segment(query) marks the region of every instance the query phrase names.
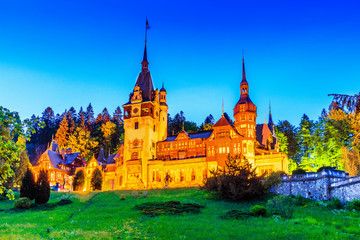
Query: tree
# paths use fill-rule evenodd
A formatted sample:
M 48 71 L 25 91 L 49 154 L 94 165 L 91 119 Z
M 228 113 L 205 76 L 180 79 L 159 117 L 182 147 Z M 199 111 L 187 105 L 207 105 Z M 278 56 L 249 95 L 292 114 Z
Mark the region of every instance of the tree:
M 64 149 L 68 142 L 69 136 L 69 131 L 68 120 L 66 116 L 67 115 L 64 115 L 61 122 L 59 127 L 56 133 L 55 137 L 59 146 L 59 149 Z
M 254 198 L 261 196 L 265 194 L 265 189 L 262 183 L 263 177 L 264 179 L 264 174 L 258 177 L 256 173 L 256 168 L 253 168 L 251 163 L 244 157 L 238 156 L 231 156 L 229 155 L 226 161 L 224 169 L 217 169 L 210 172 L 212 176 L 207 179 L 203 187 L 203 188 L 209 192 L 215 191 L 218 197 L 222 199 L 226 199 L 234 201 L 239 201 L 246 200 Z
M 113 133 L 114 135 L 116 128 L 116 124 L 110 121 L 103 123 L 101 127 L 101 132 L 102 130 L 104 140 L 103 144 L 105 153 L 109 152 L 111 147 L 110 145 L 111 143 L 111 137 Z
M 83 189 L 85 182 L 85 177 L 84 172 L 83 170 L 79 170 L 76 174 L 73 181 L 73 187 L 74 191 L 78 191 Z
M 13 162 L 12 164 L 12 168 L 14 172 L 14 174 L 13 176 L 8 178 L 8 182 L 5 184 L 6 188 L 16 188 L 21 186 L 22 184 L 22 180 L 27 170 L 30 165 L 29 159 L 26 151 L 24 150 L 23 149 L 20 155 L 20 159 L 19 162 Z
M 92 175 L 91 182 L 91 188 L 94 190 L 101 190 L 102 188 L 102 175 L 101 171 L 97 168 L 96 168 L 93 173 Z
M 94 149 L 98 146 L 98 142 L 92 139 L 90 135 L 90 131 L 80 127 L 77 127 L 73 134 L 69 136 L 69 138 L 67 142 L 66 148 L 70 148 L 75 152 L 80 152 L 80 155 L 87 160 L 89 160 L 93 154 Z
M 118 106 L 115 111 L 113 115 L 113 121 L 117 124 L 121 124 L 123 123 L 122 116 L 122 112 L 120 107 Z
M 8 180 L 10 178 L 14 175 L 13 163 L 17 163 L 20 159 L 20 155 L 25 149 L 25 138 L 29 139 L 30 133 L 34 131 L 30 126 L 30 124 L 28 121 L 22 122 L 17 112 L 12 112 L 7 109 L 0 106 L 0 195 L 6 194 L 10 200 L 14 198 L 13 192 L 5 187 Z M 23 128 L 29 126 L 27 134 L 24 133 Z
M 105 107 L 102 112 L 101 114 L 102 118 L 102 121 L 106 123 L 107 122 L 111 120 L 111 117 L 106 107 Z
M 35 199 L 36 191 L 36 186 L 33 173 L 32 172 L 28 167 L 22 180 L 22 182 L 20 190 L 20 198 L 25 197 L 29 198 L 31 200 Z
M 85 123 L 88 129 L 91 129 L 92 128 L 92 124 L 93 124 L 95 120 L 94 117 L 94 113 L 93 108 L 90 102 L 86 110 L 85 117 Z
M 36 190 L 35 203 L 38 204 L 42 204 L 47 203 L 50 197 L 50 187 L 48 177 L 48 172 L 42 169 L 40 171 L 38 179 L 36 183 Z

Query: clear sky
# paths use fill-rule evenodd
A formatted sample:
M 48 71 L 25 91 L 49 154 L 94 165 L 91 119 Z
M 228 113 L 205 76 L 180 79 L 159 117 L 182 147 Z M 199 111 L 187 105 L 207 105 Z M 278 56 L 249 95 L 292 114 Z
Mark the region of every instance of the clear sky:
M 85 108 L 91 102 L 97 114 L 106 106 L 112 114 L 116 107 L 126 103 L 140 71 L 144 44 L 145 17 L 147 16 L 151 28 L 148 32 L 148 54 L 149 66 L 155 86 L 160 89 L 163 80 L 168 94 L 169 113 L 173 116 L 182 109 L 186 118 L 200 124 L 210 112 L 217 120 L 221 115 L 223 98 L 226 112 L 232 117 L 234 106 L 240 96 L 241 66 L 241 51 L 245 50 L 246 71 L 251 100 L 258 106 L 258 123 L 264 122 L 270 100 L 274 121 L 287 120 L 296 125 L 305 112 L 312 120 L 317 118 L 323 108 L 328 108 L 332 98 L 326 95 L 330 93 L 357 94 L 360 90 L 360 18 L 358 1 L 256 1 L 134 1 L 106 0 L 98 1 L 0 0 L 0 105 L 14 111 L 18 111 L 23 119 L 33 114 L 38 115 L 49 105 L 59 114 L 73 106 L 78 111 L 81 105 Z

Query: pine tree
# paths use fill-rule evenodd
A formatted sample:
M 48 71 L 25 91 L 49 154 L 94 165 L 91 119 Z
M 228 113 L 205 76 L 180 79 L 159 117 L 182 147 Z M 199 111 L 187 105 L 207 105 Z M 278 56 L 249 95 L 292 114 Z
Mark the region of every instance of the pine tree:
M 95 120 L 94 117 L 94 113 L 93 108 L 91 104 L 90 102 L 86 110 L 85 117 L 85 123 L 88 129 L 92 129 L 92 124 L 93 124 Z
M 20 198 L 22 197 L 26 197 L 32 200 L 35 199 L 36 191 L 36 186 L 33 173 L 32 172 L 29 168 L 28 168 L 22 180 L 22 184 L 20 190 Z
M 92 175 L 91 182 L 91 188 L 94 190 L 101 190 L 102 188 L 102 175 L 101 171 L 97 168 L 96 168 L 93 173 Z
M 57 131 L 55 136 L 58 144 L 59 145 L 59 149 L 64 149 L 67 144 L 69 137 L 68 129 L 69 129 L 68 125 L 68 121 L 66 115 L 64 115 L 59 127 Z
M 106 123 L 107 122 L 111 120 L 111 117 L 107 109 L 108 108 L 104 108 L 101 114 L 102 116 L 102 121 Z
M 48 172 L 42 169 L 41 171 L 40 169 L 39 177 L 36 183 L 36 190 L 35 203 L 38 204 L 43 204 L 48 202 L 50 197 L 50 187 L 48 179 Z
M 113 121 L 117 124 L 121 124 L 123 123 L 122 116 L 122 112 L 120 107 L 118 106 L 115 111 L 113 115 Z

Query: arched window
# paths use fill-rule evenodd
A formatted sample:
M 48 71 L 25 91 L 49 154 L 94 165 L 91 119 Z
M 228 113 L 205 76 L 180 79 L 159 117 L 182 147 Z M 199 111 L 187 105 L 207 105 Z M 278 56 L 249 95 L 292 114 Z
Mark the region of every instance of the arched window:
M 133 152 L 131 156 L 131 159 L 138 159 L 138 152 Z

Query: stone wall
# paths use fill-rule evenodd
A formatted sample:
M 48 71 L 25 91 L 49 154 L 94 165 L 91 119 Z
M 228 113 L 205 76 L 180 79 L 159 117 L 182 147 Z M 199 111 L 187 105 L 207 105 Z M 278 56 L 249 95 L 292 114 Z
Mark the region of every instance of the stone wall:
M 277 194 L 288 195 L 300 195 L 303 197 L 315 200 L 330 200 L 335 197 L 340 199 L 343 202 L 352 201 L 352 200 L 360 198 L 360 176 L 349 178 L 349 174 L 342 171 L 334 170 L 330 170 L 326 169 L 321 172 L 317 173 L 309 173 L 297 175 L 289 176 L 283 176 L 282 180 L 282 184 L 276 187 L 275 191 Z

